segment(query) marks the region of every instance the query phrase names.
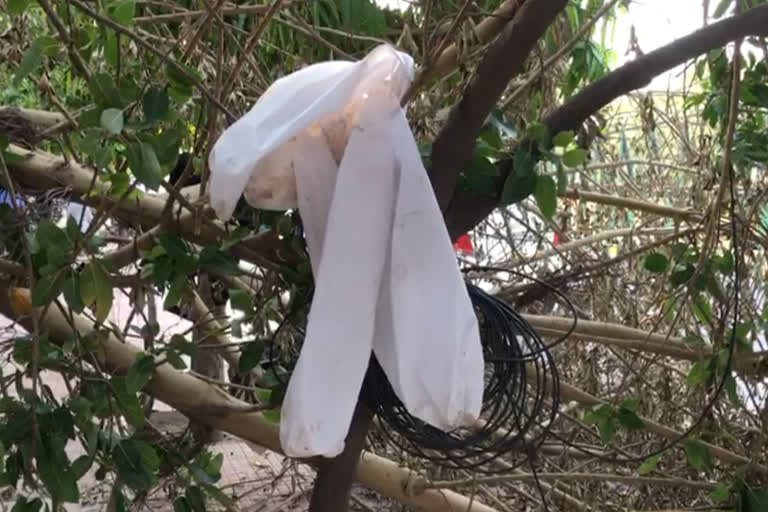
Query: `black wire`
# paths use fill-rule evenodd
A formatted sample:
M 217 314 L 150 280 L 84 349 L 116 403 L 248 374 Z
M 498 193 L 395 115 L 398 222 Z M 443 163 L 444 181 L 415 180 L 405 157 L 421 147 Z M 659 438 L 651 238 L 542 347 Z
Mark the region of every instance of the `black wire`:
M 500 472 L 487 464 L 497 458 L 515 452 L 525 452 L 539 447 L 554 421 L 559 407 L 559 378 L 551 353 L 533 328 L 508 305 L 471 284 L 467 284 L 468 291 L 479 320 L 481 340 L 486 367 L 486 379 L 481 417 L 482 425 L 445 432 L 430 426 L 410 415 L 394 392 L 378 362 L 372 357 L 360 398 L 375 411 L 383 426 L 381 433 L 387 441 L 411 455 L 445 468 L 475 470 L 486 473 Z M 551 406 L 546 407 L 547 398 Z

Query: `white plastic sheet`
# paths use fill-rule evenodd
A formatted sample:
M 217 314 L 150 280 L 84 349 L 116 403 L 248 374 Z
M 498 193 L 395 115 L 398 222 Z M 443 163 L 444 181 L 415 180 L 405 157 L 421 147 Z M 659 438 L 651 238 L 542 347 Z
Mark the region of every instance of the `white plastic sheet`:
M 241 193 L 255 208 L 284 209 L 298 207 L 302 216 L 315 282 L 315 292 L 302 350 L 286 391 L 281 414 L 280 437 L 283 450 L 291 457 L 335 456 L 341 453 L 372 349 L 409 413 L 444 431 L 475 422 L 480 413 L 483 385 L 483 362 L 477 322 L 442 217 L 399 100 L 412 80 L 413 62 L 409 56 L 383 44 L 359 62 L 329 62 L 312 65 L 275 82 L 250 111 L 222 134 L 210 155 L 212 205 L 221 219 L 229 219 Z

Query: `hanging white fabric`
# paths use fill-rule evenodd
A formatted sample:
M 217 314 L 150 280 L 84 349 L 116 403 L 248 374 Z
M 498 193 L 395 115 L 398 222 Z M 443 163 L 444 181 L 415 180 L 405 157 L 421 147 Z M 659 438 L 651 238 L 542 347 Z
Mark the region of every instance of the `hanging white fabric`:
M 400 101 L 413 76 L 413 59 L 387 45 L 381 45 L 359 62 L 334 61 L 312 65 L 276 81 L 249 112 L 221 134 L 210 155 L 210 202 L 220 219 L 229 219 L 241 194 L 257 209 L 300 209 L 315 282 L 315 290 L 302 349 L 284 397 L 281 414 L 280 437 L 284 452 L 292 457 L 337 456 L 342 450 L 372 350 L 397 394 L 412 415 L 444 431 L 476 422 L 481 409 L 484 369 L 477 320 L 461 276 L 450 240 Z

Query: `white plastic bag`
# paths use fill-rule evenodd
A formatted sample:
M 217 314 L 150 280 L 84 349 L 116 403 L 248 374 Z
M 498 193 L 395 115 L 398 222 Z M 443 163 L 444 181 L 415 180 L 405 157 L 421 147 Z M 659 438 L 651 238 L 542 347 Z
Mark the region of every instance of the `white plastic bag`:
M 300 209 L 316 284 L 304 343 L 283 401 L 280 431 L 281 443 L 286 454 L 293 457 L 335 456 L 341 453 L 372 349 L 399 397 L 411 414 L 440 429 L 448 430 L 475 422 L 480 414 L 483 387 L 483 362 L 477 322 L 441 214 L 399 100 L 412 80 L 413 62 L 409 56 L 383 44 L 357 63 L 335 62 L 316 64 L 276 81 L 250 111 L 222 134 L 210 155 L 212 205 L 221 219 L 229 219 L 242 192 L 253 207 L 268 209 Z

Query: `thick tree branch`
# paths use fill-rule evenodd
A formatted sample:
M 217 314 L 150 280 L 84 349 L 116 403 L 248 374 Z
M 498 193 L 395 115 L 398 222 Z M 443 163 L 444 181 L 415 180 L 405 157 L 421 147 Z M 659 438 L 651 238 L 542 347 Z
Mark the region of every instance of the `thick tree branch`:
M 446 124 L 434 141 L 431 156 L 432 167 L 430 177 L 441 209 L 445 211 L 452 196 L 461 170 L 471 159 L 477 137 L 488 115 L 512 78 L 520 72 L 533 47 L 566 4 L 568 0 L 527 0 L 520 9 L 511 23 L 506 26 L 486 54 L 476 69 L 476 73 L 459 103 L 455 105 Z
M 617 98 L 649 83 L 656 76 L 706 52 L 723 46 L 731 41 L 748 36 L 768 36 L 768 5 L 763 5 L 703 28 L 628 63 L 588 86 L 550 114 L 543 121 L 552 134 L 567 130 L 576 129 L 590 116 Z M 446 220 L 450 233 L 454 238 L 471 229 L 494 210 L 498 203 L 497 199 L 484 196 L 478 196 L 466 191 L 457 191 L 446 214 Z M 512 159 L 500 163 L 502 179 L 506 177 L 512 169 Z M 444 169 L 434 166 L 433 172 L 437 177 L 445 174 Z M 456 166 L 450 165 L 446 168 L 453 171 Z M 528 143 L 524 141 L 520 144 L 524 146 Z
M 41 150 L 29 151 L 12 144 L 8 148 L 12 154 L 22 158 L 7 162 L 12 177 L 26 190 L 44 191 L 55 188 L 64 188 L 69 190 L 73 200 L 94 206 L 104 199 L 113 204 L 118 200 L 109 194 L 109 186 L 97 178 L 93 189 L 98 195 L 89 195 L 94 171 L 71 161 Z M 216 225 L 215 221 L 206 222 L 196 227 L 193 216 L 186 212 L 171 219 L 165 214 L 166 197 L 148 193 L 139 198 L 121 200 L 114 211 L 115 216 L 134 225 L 139 225 L 148 230 L 163 222 L 193 242 L 203 245 L 211 243 L 220 238 L 223 233 L 223 226 Z M 249 237 L 231 248 L 231 253 L 239 258 L 260 265 L 273 266 L 275 261 L 290 261 L 290 253 L 283 242 L 279 240 L 275 234 L 268 232 Z M 186 187 L 181 193 L 191 202 L 197 199 L 199 186 Z

